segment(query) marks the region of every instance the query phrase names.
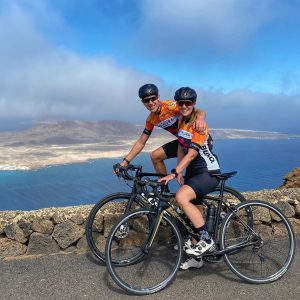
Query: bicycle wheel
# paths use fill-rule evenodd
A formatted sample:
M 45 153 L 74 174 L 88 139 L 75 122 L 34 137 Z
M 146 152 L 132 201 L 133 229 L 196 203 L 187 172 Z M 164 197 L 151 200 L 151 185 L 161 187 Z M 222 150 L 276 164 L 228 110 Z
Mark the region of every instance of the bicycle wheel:
M 89 214 L 86 223 L 86 237 L 88 245 L 90 249 L 97 259 L 103 262 L 105 261 L 105 247 L 106 239 L 112 227 L 116 223 L 120 216 L 124 214 L 127 204 L 132 194 L 128 193 L 121 192 L 119 193 L 111 194 L 98 201 L 92 209 Z M 137 196 L 132 204 L 132 209 L 140 208 L 144 206 L 142 199 Z
M 174 278 L 179 268 L 182 257 L 182 247 L 173 248 L 174 246 L 182 244 L 182 239 L 179 231 L 177 227 L 169 216 L 164 215 L 154 237 L 152 244 L 148 249 L 148 246 L 151 232 L 153 231 L 157 213 L 151 210 L 145 209 L 141 209 L 132 212 L 124 216 L 114 227 L 108 236 L 106 247 L 106 262 L 109 273 L 116 283 L 122 288 L 131 293 L 142 295 L 154 293 L 166 287 Z
M 239 277 L 251 283 L 267 283 L 272 282 L 280 278 L 288 269 L 292 262 L 295 252 L 295 237 L 291 226 L 288 220 L 278 208 L 271 204 L 261 201 L 247 201 L 249 202 L 237 205 L 235 211 L 227 215 L 222 225 L 221 232 L 221 249 L 227 249 L 238 245 L 242 247 L 233 253 L 228 253 L 224 255 L 224 259 L 229 268 Z M 247 216 L 249 211 L 251 211 L 253 221 L 251 227 L 247 223 Z

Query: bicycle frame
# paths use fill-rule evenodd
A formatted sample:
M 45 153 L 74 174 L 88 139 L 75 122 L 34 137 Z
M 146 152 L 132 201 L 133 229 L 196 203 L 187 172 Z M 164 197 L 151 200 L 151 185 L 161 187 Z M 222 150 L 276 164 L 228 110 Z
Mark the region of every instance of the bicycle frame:
M 141 179 L 144 177 L 159 176 L 165 176 L 165 174 L 160 174 L 148 172 L 141 172 L 141 169 L 137 169 L 136 172 L 135 176 L 133 180 L 133 186 L 131 191 L 131 195 L 129 200 L 126 206 L 124 213 L 125 214 L 129 212 L 133 203 L 135 198 L 140 195 L 141 197 L 140 198 L 145 204 L 149 203 L 149 202 L 145 200 L 145 198 L 141 196 L 142 193 L 145 192 L 144 188 L 145 184 L 144 183 L 143 184 Z
M 145 245 L 145 251 L 146 253 L 151 246 L 157 232 L 159 226 L 163 217 L 163 214 L 167 214 L 180 222 L 190 235 L 195 238 L 197 235 L 194 228 L 189 225 L 179 214 L 176 210 L 175 206 L 170 203 L 170 201 L 165 201 L 160 198 L 157 208 L 152 209 L 155 211 L 157 217 L 154 226 L 151 230 L 151 232 Z M 221 185 L 220 190 L 219 197 L 216 198 L 208 196 L 204 196 L 204 203 L 207 203 L 207 199 L 218 203 L 214 226 L 213 239 L 218 242 L 219 227 L 221 216 L 222 203 L 229 211 L 227 213 L 235 213 L 235 209 L 228 204 L 223 198 L 224 194 L 225 180 L 221 180 Z M 257 241 L 251 241 L 247 240 L 233 246 L 227 248 L 223 250 L 216 250 L 208 253 L 204 253 L 202 257 L 213 256 L 222 256 L 225 254 L 247 247 L 257 244 Z M 243 224 L 250 231 L 256 235 L 256 234 L 249 225 L 244 223 L 238 215 L 235 215 Z
M 154 191 L 155 196 L 159 199 L 157 206 L 152 207 L 157 217 L 150 231 L 150 233 L 144 247 L 145 254 L 152 244 L 164 214 L 166 213 L 173 218 L 179 221 L 186 231 L 195 238 L 198 238 L 194 228 L 179 215 L 174 206 L 169 201 L 173 193 L 168 193 L 168 199 L 164 200 Z M 134 166 L 134 170 L 136 170 L 135 176 L 131 176 L 128 174 L 126 169 L 122 177 L 125 179 L 129 179 L 133 180 L 133 185 L 130 198 L 126 206 L 124 213 L 129 213 L 135 198 L 140 196 L 140 199 L 146 204 L 150 203 L 142 195 L 142 193 L 146 192 L 144 188 L 147 183 L 141 179 L 144 177 L 159 176 L 165 176 L 165 174 L 150 173 L 141 171 L 142 167 L 140 166 Z M 234 210 L 224 199 L 224 191 L 226 179 L 222 178 L 220 181 L 220 189 L 219 196 L 216 198 L 208 195 L 204 196 L 204 205 L 209 200 L 217 202 L 217 209 L 214 225 L 213 240 L 218 241 L 219 227 L 221 216 L 222 203 L 228 209 L 231 214 Z M 218 250 L 204 254 L 203 256 L 217 256 L 255 244 L 255 242 L 242 242 L 242 243 L 235 245 L 224 250 Z M 248 224 L 243 224 L 246 226 L 255 234 Z

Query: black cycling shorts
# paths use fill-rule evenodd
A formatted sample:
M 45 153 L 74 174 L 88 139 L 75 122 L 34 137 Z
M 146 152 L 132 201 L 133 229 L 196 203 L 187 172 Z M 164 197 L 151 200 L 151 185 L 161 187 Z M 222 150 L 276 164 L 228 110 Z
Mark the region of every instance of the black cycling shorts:
M 162 146 L 163 149 L 168 159 L 169 158 L 173 158 L 177 157 L 178 145 L 178 139 L 171 141 L 163 145 Z
M 209 193 L 214 191 L 218 185 L 220 181 L 217 177 L 211 175 L 208 171 L 204 171 L 195 175 L 189 174 L 188 170 L 187 170 L 185 178 L 185 185 L 189 186 L 193 189 L 195 193 L 197 198 L 191 202 L 196 205 L 201 205 L 203 202 L 203 196 L 204 196 Z M 214 172 L 219 174 L 219 171 Z M 191 175 L 193 176 L 188 176 Z

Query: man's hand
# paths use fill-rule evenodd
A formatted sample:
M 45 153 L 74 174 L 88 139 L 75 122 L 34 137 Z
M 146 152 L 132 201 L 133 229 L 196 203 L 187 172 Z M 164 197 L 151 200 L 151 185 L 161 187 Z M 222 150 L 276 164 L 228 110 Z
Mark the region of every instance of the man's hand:
M 119 164 L 123 167 L 126 167 L 128 164 L 128 162 L 124 160 Z
M 129 164 L 124 160 L 120 163 L 116 165 L 119 165 L 119 167 L 125 167 Z M 118 175 L 120 170 L 121 169 L 118 168 L 114 169 L 114 174 Z
M 197 130 L 199 132 L 204 132 L 207 125 L 203 117 L 201 116 L 197 116 L 197 117 L 194 123 L 193 124 L 193 129 Z

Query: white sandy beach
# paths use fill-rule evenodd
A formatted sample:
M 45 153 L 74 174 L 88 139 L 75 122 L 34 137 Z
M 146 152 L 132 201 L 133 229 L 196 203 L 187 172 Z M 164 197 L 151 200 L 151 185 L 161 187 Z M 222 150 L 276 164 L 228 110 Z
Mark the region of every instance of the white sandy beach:
M 0 170 L 28 170 L 47 167 L 47 166 L 85 162 L 91 160 L 103 158 L 107 158 L 122 157 L 126 155 L 131 148 L 135 140 L 127 140 L 129 141 L 124 141 L 118 145 L 109 145 L 101 143 L 68 145 L 48 145 L 42 146 L 30 145 L 14 147 L 10 147 L 0 146 Z M 149 140 L 143 151 L 148 152 L 175 138 L 171 136 L 166 138 L 158 138 L 154 137 Z

